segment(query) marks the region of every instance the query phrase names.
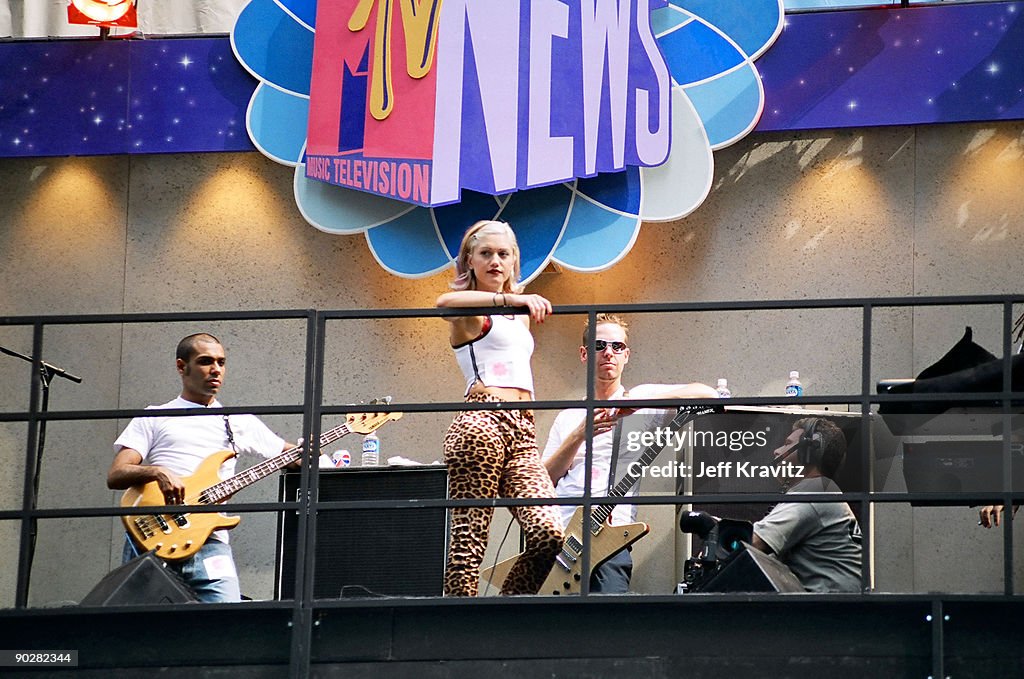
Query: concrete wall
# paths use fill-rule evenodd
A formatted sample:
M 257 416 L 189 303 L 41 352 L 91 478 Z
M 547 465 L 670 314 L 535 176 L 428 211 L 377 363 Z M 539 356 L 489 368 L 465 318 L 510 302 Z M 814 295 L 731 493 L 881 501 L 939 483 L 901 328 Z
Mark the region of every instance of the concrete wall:
M 674 223 L 645 225 L 631 254 L 602 275 L 546 272 L 531 287 L 557 305 L 1007 293 L 1021 292 L 1024 243 L 1024 124 L 981 124 L 757 135 L 717 154 L 714 190 L 696 214 Z M 428 308 L 447 285 L 448 274 L 411 282 L 388 275 L 375 263 L 362 238 L 323 234 L 302 222 L 291 194 L 291 171 L 254 154 L 1 160 L 4 210 L 0 213 L 0 309 L 4 315 L 293 309 Z M 634 315 L 627 383 L 729 379 L 735 396 L 781 395 L 789 369 L 799 369 L 809 395 L 860 392 L 860 312 L 830 311 Z M 221 336 L 229 350 L 230 370 L 222 401 L 232 405 L 295 405 L 303 399 L 304 323 L 298 320 L 52 327 L 46 332 L 43 358 L 85 378 L 80 385 L 57 379 L 52 387 L 50 410 L 134 408 L 171 399 L 180 387 L 173 365 L 173 344 L 200 326 Z M 440 319 L 329 322 L 324 401 L 335 406 L 389 394 L 399 401 L 454 402 L 462 392 Z M 1002 532 L 981 530 L 973 509 L 875 506 L 875 586 L 884 591 L 1002 591 Z M 971 324 L 977 342 L 998 355 L 1002 341 L 999 308 L 879 309 L 874 320 L 872 378 L 911 376 L 941 356 Z M 30 593 L 33 606 L 80 598 L 118 561 L 121 534 L 115 519 L 42 520 Z M 40 482 L 40 507 L 114 506 L 118 496 L 103 485 L 113 441 L 124 422 L 73 419 L 49 424 Z M 575 355 L 582 318 L 558 315 L 536 330 L 535 374 L 540 398 L 557 399 L 583 396 L 586 376 Z M 635 586 L 640 592 L 670 592 L 681 567 L 673 506 L 642 508 L 654 531 L 637 545 Z M 274 514 L 247 516 L 233 536 L 245 592 L 257 599 L 273 595 Z M 412 414 L 380 431 L 385 453 L 427 463 L 441 458 L 440 442 L 450 414 Z M 21 508 L 26 444 L 24 423 L 0 422 L 0 512 Z M 4 356 L 0 358 L 0 413 L 28 410 L 29 364 Z M 13 605 L 17 562 L 12 556 L 0 565 L 0 606 Z M 31 328 L 0 326 L 0 345 L 29 353 Z M 0 521 L 0 542 L 9 555 L 17 553 L 18 521 Z M 300 418 L 274 415 L 267 421 L 287 439 L 299 436 Z M 269 480 L 245 490 L 239 500 L 276 499 L 277 485 Z M 537 412 L 542 442 L 554 413 Z M 505 519 L 499 515 L 494 532 L 503 535 Z

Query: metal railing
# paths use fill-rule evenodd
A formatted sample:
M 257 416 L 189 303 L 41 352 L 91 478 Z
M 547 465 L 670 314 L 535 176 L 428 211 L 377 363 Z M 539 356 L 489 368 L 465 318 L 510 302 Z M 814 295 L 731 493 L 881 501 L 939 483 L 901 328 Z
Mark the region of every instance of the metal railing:
M 1014 400 L 1024 396 L 1011 388 L 1011 373 L 1013 305 L 1024 302 L 1024 295 L 963 296 L 674 303 L 577 306 L 557 306 L 554 314 L 586 315 L 595 329 L 597 313 L 625 314 L 784 311 L 836 309 L 859 310 L 862 322 L 860 392 L 785 398 L 787 404 L 804 406 L 846 404 L 868 414 L 878 404 L 935 401 L 998 402 L 1009 432 Z M 305 321 L 305 349 L 302 404 L 224 408 L 224 414 L 302 415 L 302 435 L 306 441 L 319 441 L 322 416 L 366 412 L 368 406 L 332 405 L 323 403 L 326 325 L 329 321 L 442 317 L 491 313 L 494 309 L 317 310 L 76 315 L 0 318 L 0 327 L 31 326 L 33 364 L 29 410 L 0 414 L 0 422 L 27 423 L 23 493 L 20 509 L 0 511 L 0 521 L 21 521 L 15 608 L 27 608 L 36 526 L 40 519 L 125 516 L 143 511 L 109 507 L 38 508 L 38 449 L 40 432 L 48 422 L 64 420 L 92 420 L 148 416 L 152 411 L 129 409 L 47 411 L 39 406 L 48 374 L 42 360 L 46 328 L 73 325 L 289 320 Z M 992 305 L 1001 309 L 1003 337 L 1003 390 L 983 393 L 872 394 L 872 338 L 874 314 L 878 309 Z M 376 510 L 475 506 L 512 507 L 533 504 L 583 505 L 585 526 L 594 507 L 618 503 L 645 505 L 683 505 L 695 502 L 695 496 L 651 495 L 609 499 L 592 496 L 590 485 L 592 459 L 587 455 L 585 497 L 545 500 L 495 498 L 490 500 L 317 501 L 316 457 L 308 455 L 301 469 L 299 500 L 231 504 L 232 512 L 298 512 L 294 599 L 260 604 L 292 610 L 292 669 L 307 667 L 314 608 L 354 605 L 351 601 L 314 599 L 313 590 L 317 512 L 356 508 Z M 873 491 L 869 420 L 861 417 L 862 490 L 823 497 L 808 495 L 804 500 L 842 500 L 860 507 L 859 517 L 870 523 L 870 506 L 875 503 L 901 503 L 939 500 L 934 493 L 890 493 Z M 585 408 L 589 415 L 598 407 L 674 407 L 679 400 L 601 401 L 595 398 L 594 369 L 587 370 L 586 398 L 579 400 L 548 400 L 532 402 L 533 409 Z M 1024 503 L 1024 494 L 1010 487 L 1011 459 L 1009 437 L 1003 437 L 1003 465 L 1006 481 L 1001 491 L 971 494 L 970 499 L 1008 506 Z M 396 402 L 375 411 L 448 412 L 470 409 L 502 409 L 503 403 L 471 404 L 460 402 Z M 1003 526 L 1004 598 L 1014 597 L 1012 512 L 1007 512 Z M 698 502 L 718 504 L 776 502 L 783 498 L 780 493 L 727 493 L 701 495 Z M 783 399 L 770 397 L 736 397 L 725 401 L 698 399 L 687 402 L 696 405 L 776 405 Z M 862 596 L 869 595 L 870 529 L 863 526 Z M 589 531 L 584 532 L 583 573 L 589 573 Z M 410 599 L 406 605 L 437 605 L 438 599 Z M 483 601 L 472 600 L 444 600 L 449 605 L 476 605 Z M 593 422 L 588 418 L 586 437 L 589 452 L 593 436 Z M 594 333 L 590 333 L 588 358 L 592 369 Z M 189 511 L 216 511 L 219 506 L 193 507 Z M 585 598 L 589 587 L 584 577 L 582 592 Z M 357 605 L 374 605 L 373 600 L 360 600 Z

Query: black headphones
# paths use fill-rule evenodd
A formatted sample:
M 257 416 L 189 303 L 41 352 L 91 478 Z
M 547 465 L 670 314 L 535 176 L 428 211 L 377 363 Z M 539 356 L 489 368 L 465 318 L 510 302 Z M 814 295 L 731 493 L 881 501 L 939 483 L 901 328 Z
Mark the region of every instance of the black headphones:
M 820 421 L 820 418 L 813 418 L 805 428 L 803 433 L 800 438 L 798 445 L 798 459 L 799 463 L 806 466 L 811 465 L 820 468 L 823 452 L 821 434 L 816 431 Z

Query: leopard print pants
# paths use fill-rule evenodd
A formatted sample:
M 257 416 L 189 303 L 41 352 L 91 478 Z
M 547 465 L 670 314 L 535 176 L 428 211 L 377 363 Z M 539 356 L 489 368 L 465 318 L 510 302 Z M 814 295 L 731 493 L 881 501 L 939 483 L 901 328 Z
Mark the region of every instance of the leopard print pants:
M 444 440 L 444 456 L 449 476 L 449 497 L 453 499 L 508 498 L 555 498 L 553 484 L 538 454 L 533 413 L 529 410 L 460 411 L 449 428 Z M 563 536 L 556 507 L 551 505 L 509 507 L 521 527 L 525 540 L 525 550 L 509 573 L 501 589 L 501 594 L 536 594 L 548 575 L 562 544 Z M 486 550 L 493 507 L 458 507 L 451 509 L 450 545 L 444 583 L 444 596 L 476 596 L 479 584 L 479 571 Z M 501 401 L 490 394 L 471 394 L 466 402 Z

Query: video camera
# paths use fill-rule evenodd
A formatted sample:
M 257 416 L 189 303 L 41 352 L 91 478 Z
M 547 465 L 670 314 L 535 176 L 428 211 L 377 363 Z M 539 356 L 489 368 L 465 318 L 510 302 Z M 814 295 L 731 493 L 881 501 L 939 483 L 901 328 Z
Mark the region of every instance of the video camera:
M 753 534 L 752 522 L 715 517 L 705 512 L 688 511 L 681 515 L 679 525 L 682 532 L 695 534 L 703 540 L 703 547 L 695 558 L 687 559 L 684 564 L 683 581 L 679 586 L 678 593 L 690 593 L 698 591 L 720 571 L 729 557 L 742 548 L 744 543 L 751 543 Z

